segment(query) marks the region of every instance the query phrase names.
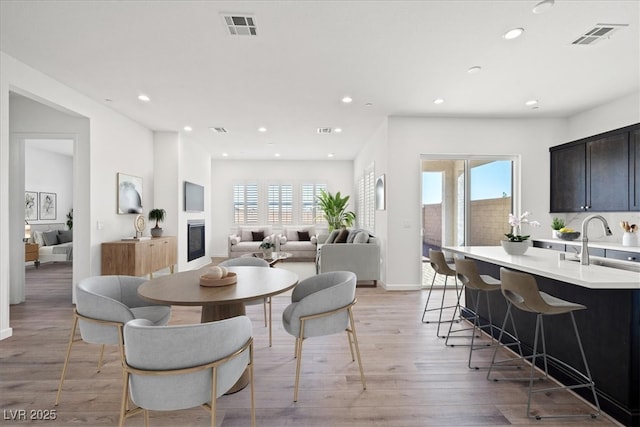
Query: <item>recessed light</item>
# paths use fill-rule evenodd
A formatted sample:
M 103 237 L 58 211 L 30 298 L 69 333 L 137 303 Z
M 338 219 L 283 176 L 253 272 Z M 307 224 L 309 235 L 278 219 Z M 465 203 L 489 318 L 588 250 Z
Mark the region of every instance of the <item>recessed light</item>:
M 438 99 L 434 99 L 433 103 L 437 105 L 444 103 L 444 99 L 442 98 L 436 98 Z
M 532 8 L 533 13 L 537 14 L 541 14 L 545 12 L 554 6 L 555 0 L 543 0 L 534 6 L 533 10 Z
M 274 156 L 276 157 L 280 157 L 280 153 L 275 153 Z
M 352 102 L 354 100 L 349 96 L 345 96 L 342 98 L 342 102 L 347 104 Z
M 330 158 L 334 157 L 334 153 L 329 153 L 328 156 Z
M 259 126 L 258 131 L 263 133 L 267 131 L 267 128 L 265 127 L 260 127 Z
M 224 152 L 222 153 L 222 157 L 227 157 L 230 155 L 228 153 Z
M 470 74 L 474 74 L 479 73 L 482 69 L 482 67 L 480 66 L 472 66 L 466 71 Z
M 144 94 L 140 94 L 138 97 L 139 100 L 144 102 L 148 102 L 150 101 L 150 97 Z
M 503 36 L 504 39 L 509 40 L 515 39 L 519 37 L 523 34 L 524 30 L 523 28 L 513 28 L 504 33 Z
M 538 100 L 534 99 L 533 99 L 525 102 L 525 105 L 528 106 L 534 106 L 538 104 Z
M 342 128 L 335 128 L 332 130 L 336 133 L 340 133 L 342 132 Z
M 184 126 L 184 131 L 189 132 L 191 132 L 193 130 L 191 126 Z

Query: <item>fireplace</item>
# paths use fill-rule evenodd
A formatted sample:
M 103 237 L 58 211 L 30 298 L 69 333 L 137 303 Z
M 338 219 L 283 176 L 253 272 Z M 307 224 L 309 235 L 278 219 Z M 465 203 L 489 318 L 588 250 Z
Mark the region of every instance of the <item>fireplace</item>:
M 201 220 L 188 220 L 187 224 L 188 230 L 187 236 L 188 236 L 187 242 L 188 246 L 187 251 L 187 260 L 190 261 L 205 256 L 205 224 L 204 219 Z

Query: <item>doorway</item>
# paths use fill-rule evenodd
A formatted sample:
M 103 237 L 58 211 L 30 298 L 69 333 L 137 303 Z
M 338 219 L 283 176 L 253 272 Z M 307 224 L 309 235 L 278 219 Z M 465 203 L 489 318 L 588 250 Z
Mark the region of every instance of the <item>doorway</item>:
M 446 246 L 493 246 L 498 245 L 504 234 L 509 232 L 508 213 L 513 212 L 517 196 L 514 192 L 518 167 L 517 158 L 509 156 L 462 156 L 458 157 L 429 155 L 425 155 L 421 157 L 422 169 L 422 252 L 423 261 L 427 261 L 429 249 L 440 249 Z M 427 263 L 423 262 L 422 287 L 430 285 L 433 277 Z

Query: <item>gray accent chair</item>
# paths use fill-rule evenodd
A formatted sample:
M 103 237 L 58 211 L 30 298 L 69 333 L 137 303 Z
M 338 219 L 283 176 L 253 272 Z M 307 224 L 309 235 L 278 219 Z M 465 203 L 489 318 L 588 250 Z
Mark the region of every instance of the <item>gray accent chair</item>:
M 134 319 L 145 319 L 156 325 L 166 325 L 170 319 L 171 307 L 146 301 L 140 298 L 137 293 L 138 287 L 148 279 L 129 276 L 96 276 L 84 279 L 77 286 L 76 300 L 77 300 L 71 332 L 65 360 L 56 398 L 55 405 L 59 403 L 63 384 L 67 370 L 73 343 L 81 340 L 89 343 L 102 345 L 98 365 L 98 373 L 101 370 L 105 345 L 118 345 L 122 355 L 122 329 L 125 323 Z M 80 327 L 80 339 L 75 338 L 78 323 Z
M 322 234 L 318 236 L 318 241 L 316 259 L 316 273 L 322 273 L 336 271 L 351 271 L 355 273 L 358 281 L 372 281 L 375 287 L 380 279 L 380 243 L 379 239 L 367 235 L 367 240 L 361 243 L 355 240 L 349 243 L 325 243 L 330 240 L 331 235 Z
M 357 358 L 363 389 L 367 389 L 360 355 L 352 309 L 357 301 L 355 297 L 356 276 L 353 272 L 345 271 L 340 271 L 319 274 L 303 280 L 293 289 L 291 299 L 292 303 L 283 311 L 283 325 L 285 330 L 296 338 L 295 345 L 295 355 L 297 362 L 294 390 L 294 402 L 297 402 L 303 342 L 306 338 L 333 334 L 347 331 L 352 361 L 356 360 L 354 356 L 354 346 Z
M 125 418 L 144 412 L 145 426 L 149 425 L 149 411 L 168 411 L 203 406 L 211 412 L 211 427 L 216 426 L 216 400 L 234 386 L 247 370 L 250 382 L 251 424 L 255 427 L 255 407 L 253 373 L 253 342 L 251 320 L 245 315 L 203 324 L 158 327 L 145 320 L 133 320 L 124 325 L 124 349 L 123 366 L 125 378 L 120 413 L 120 426 L 124 425 Z M 137 407 L 128 409 L 129 396 Z
M 260 258 L 249 256 L 242 256 L 237 258 L 233 258 L 220 262 L 218 266 L 230 267 L 237 266 L 245 266 L 270 267 L 268 261 Z M 263 305 L 264 319 L 265 327 L 269 327 L 269 347 L 272 347 L 272 310 L 271 297 L 245 302 L 245 305 L 254 305 L 262 303 Z M 268 317 L 267 314 L 267 305 L 268 307 Z

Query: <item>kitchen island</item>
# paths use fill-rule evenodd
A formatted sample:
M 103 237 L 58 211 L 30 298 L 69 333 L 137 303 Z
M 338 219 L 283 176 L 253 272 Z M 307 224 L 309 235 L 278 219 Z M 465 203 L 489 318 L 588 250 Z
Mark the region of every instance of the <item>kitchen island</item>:
M 625 425 L 640 425 L 640 273 L 596 265 L 585 266 L 576 261 L 560 260 L 558 252 L 532 247 L 523 256 L 510 256 L 500 247 L 461 246 L 457 247 L 443 247 L 444 251 L 475 260 L 480 273 L 500 278 L 500 266 L 534 275 L 541 290 L 559 298 L 585 305 L 588 309 L 575 312 L 575 317 L 602 409 Z M 571 322 L 563 316 L 550 316 L 545 319 L 548 353 L 583 371 L 580 356 L 573 338 Z M 525 355 L 532 353 L 536 315 L 518 310 L 512 310 Z M 506 311 L 506 302 L 501 293 L 489 293 L 493 322 L 500 327 Z M 564 384 L 572 384 L 576 382 L 571 373 L 556 364 L 550 363 L 549 373 Z M 591 401 L 590 393 L 577 391 L 584 398 Z M 480 317 L 488 318 L 486 308 L 480 310 Z

